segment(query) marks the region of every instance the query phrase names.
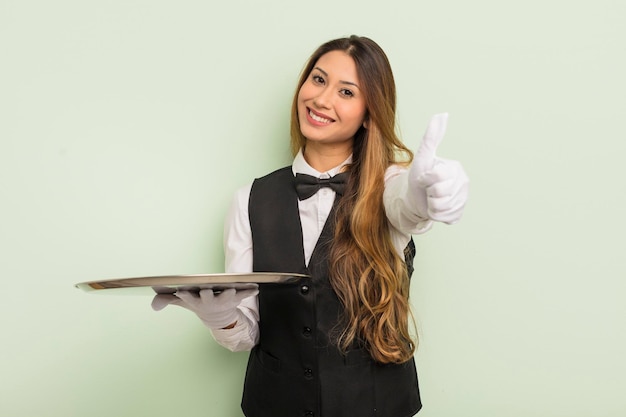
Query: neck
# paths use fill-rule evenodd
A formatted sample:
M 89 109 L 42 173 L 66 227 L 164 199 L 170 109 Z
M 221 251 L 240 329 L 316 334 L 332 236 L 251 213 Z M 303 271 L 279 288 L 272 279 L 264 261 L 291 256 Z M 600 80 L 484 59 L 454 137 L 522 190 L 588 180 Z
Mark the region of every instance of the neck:
M 321 145 L 317 142 L 307 141 L 304 148 L 303 155 L 307 163 L 316 170 L 320 172 L 325 172 L 338 166 L 348 158 L 352 152 L 352 141 L 348 144 L 341 144 L 332 146 L 326 145 Z

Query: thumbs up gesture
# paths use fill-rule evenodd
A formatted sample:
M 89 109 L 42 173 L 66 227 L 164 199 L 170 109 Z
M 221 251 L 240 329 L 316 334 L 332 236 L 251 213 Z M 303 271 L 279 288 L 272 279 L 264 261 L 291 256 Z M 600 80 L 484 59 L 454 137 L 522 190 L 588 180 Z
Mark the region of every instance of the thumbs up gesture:
M 409 188 L 408 195 L 410 203 L 418 215 L 423 218 L 450 224 L 458 222 L 461 217 L 468 197 L 469 185 L 469 179 L 462 166 L 458 161 L 442 159 L 436 156 L 436 151 L 445 134 L 447 124 L 448 114 L 444 113 L 433 116 L 431 120 L 409 170 Z

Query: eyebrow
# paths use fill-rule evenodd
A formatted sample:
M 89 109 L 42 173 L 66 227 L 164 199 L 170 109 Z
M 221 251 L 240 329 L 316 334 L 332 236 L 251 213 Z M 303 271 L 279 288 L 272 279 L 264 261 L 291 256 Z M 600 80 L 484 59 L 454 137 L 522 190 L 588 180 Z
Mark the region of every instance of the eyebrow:
M 348 81 L 340 80 L 339 82 L 343 84 L 346 84 L 354 86 L 360 89 L 360 88 L 356 83 Z M 319 67 L 314 67 L 314 69 L 320 71 L 324 76 L 328 77 L 328 73 Z

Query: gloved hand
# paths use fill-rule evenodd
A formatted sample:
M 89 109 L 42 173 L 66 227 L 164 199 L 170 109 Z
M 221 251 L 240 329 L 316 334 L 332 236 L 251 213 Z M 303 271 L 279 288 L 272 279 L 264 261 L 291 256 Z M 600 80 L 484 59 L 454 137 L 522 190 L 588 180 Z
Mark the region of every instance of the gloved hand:
M 240 313 L 237 307 L 243 299 L 258 295 L 258 285 L 252 283 L 249 288 L 239 289 L 229 288 L 215 294 L 213 289 L 203 289 L 198 292 L 186 291 L 178 291 L 174 294 L 158 294 L 153 298 L 152 305 L 153 310 L 157 311 L 161 310 L 170 304 L 177 305 L 187 309 L 195 313 L 202 321 L 206 326 L 212 329 L 222 329 L 234 324 L 240 319 Z
M 462 166 L 458 161 L 439 158 L 435 155 L 437 148 L 444 136 L 447 124 L 448 114 L 444 113 L 433 116 L 409 170 L 409 188 L 408 199 L 410 203 L 420 217 L 450 224 L 458 222 L 461 217 L 468 197 L 469 187 L 469 179 Z

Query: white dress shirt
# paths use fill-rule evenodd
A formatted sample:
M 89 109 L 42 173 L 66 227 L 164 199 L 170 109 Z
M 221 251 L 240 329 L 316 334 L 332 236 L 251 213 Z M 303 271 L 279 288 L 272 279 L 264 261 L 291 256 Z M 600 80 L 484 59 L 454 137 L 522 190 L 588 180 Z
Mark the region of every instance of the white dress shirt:
M 387 169 L 385 176 L 385 190 L 383 196 L 383 202 L 388 219 L 392 241 L 399 255 L 404 258 L 403 252 L 410 239 L 411 235 L 423 233 L 431 227 L 431 221 L 420 218 L 409 208 L 407 193 L 409 193 L 408 169 L 394 165 Z M 252 240 L 248 212 L 248 203 L 252 183 L 236 192 L 226 219 L 224 229 L 225 271 L 229 273 L 251 273 L 253 264 Z M 299 213 L 302 227 L 305 261 L 307 265 L 333 205 L 336 192 L 325 186 L 313 196 L 305 200 L 298 201 Z M 259 333 L 258 323 L 259 319 L 258 302 L 257 297 L 251 297 L 242 301 L 238 308 L 240 312 L 240 319 L 233 329 L 212 330 L 215 340 L 225 347 L 233 351 L 249 350 L 258 343 Z M 344 165 L 351 163 L 351 157 L 335 168 L 322 173 L 317 171 L 308 164 L 300 151 L 296 156 L 292 164 L 293 174 L 302 173 L 321 178 L 329 178 L 340 172 Z

